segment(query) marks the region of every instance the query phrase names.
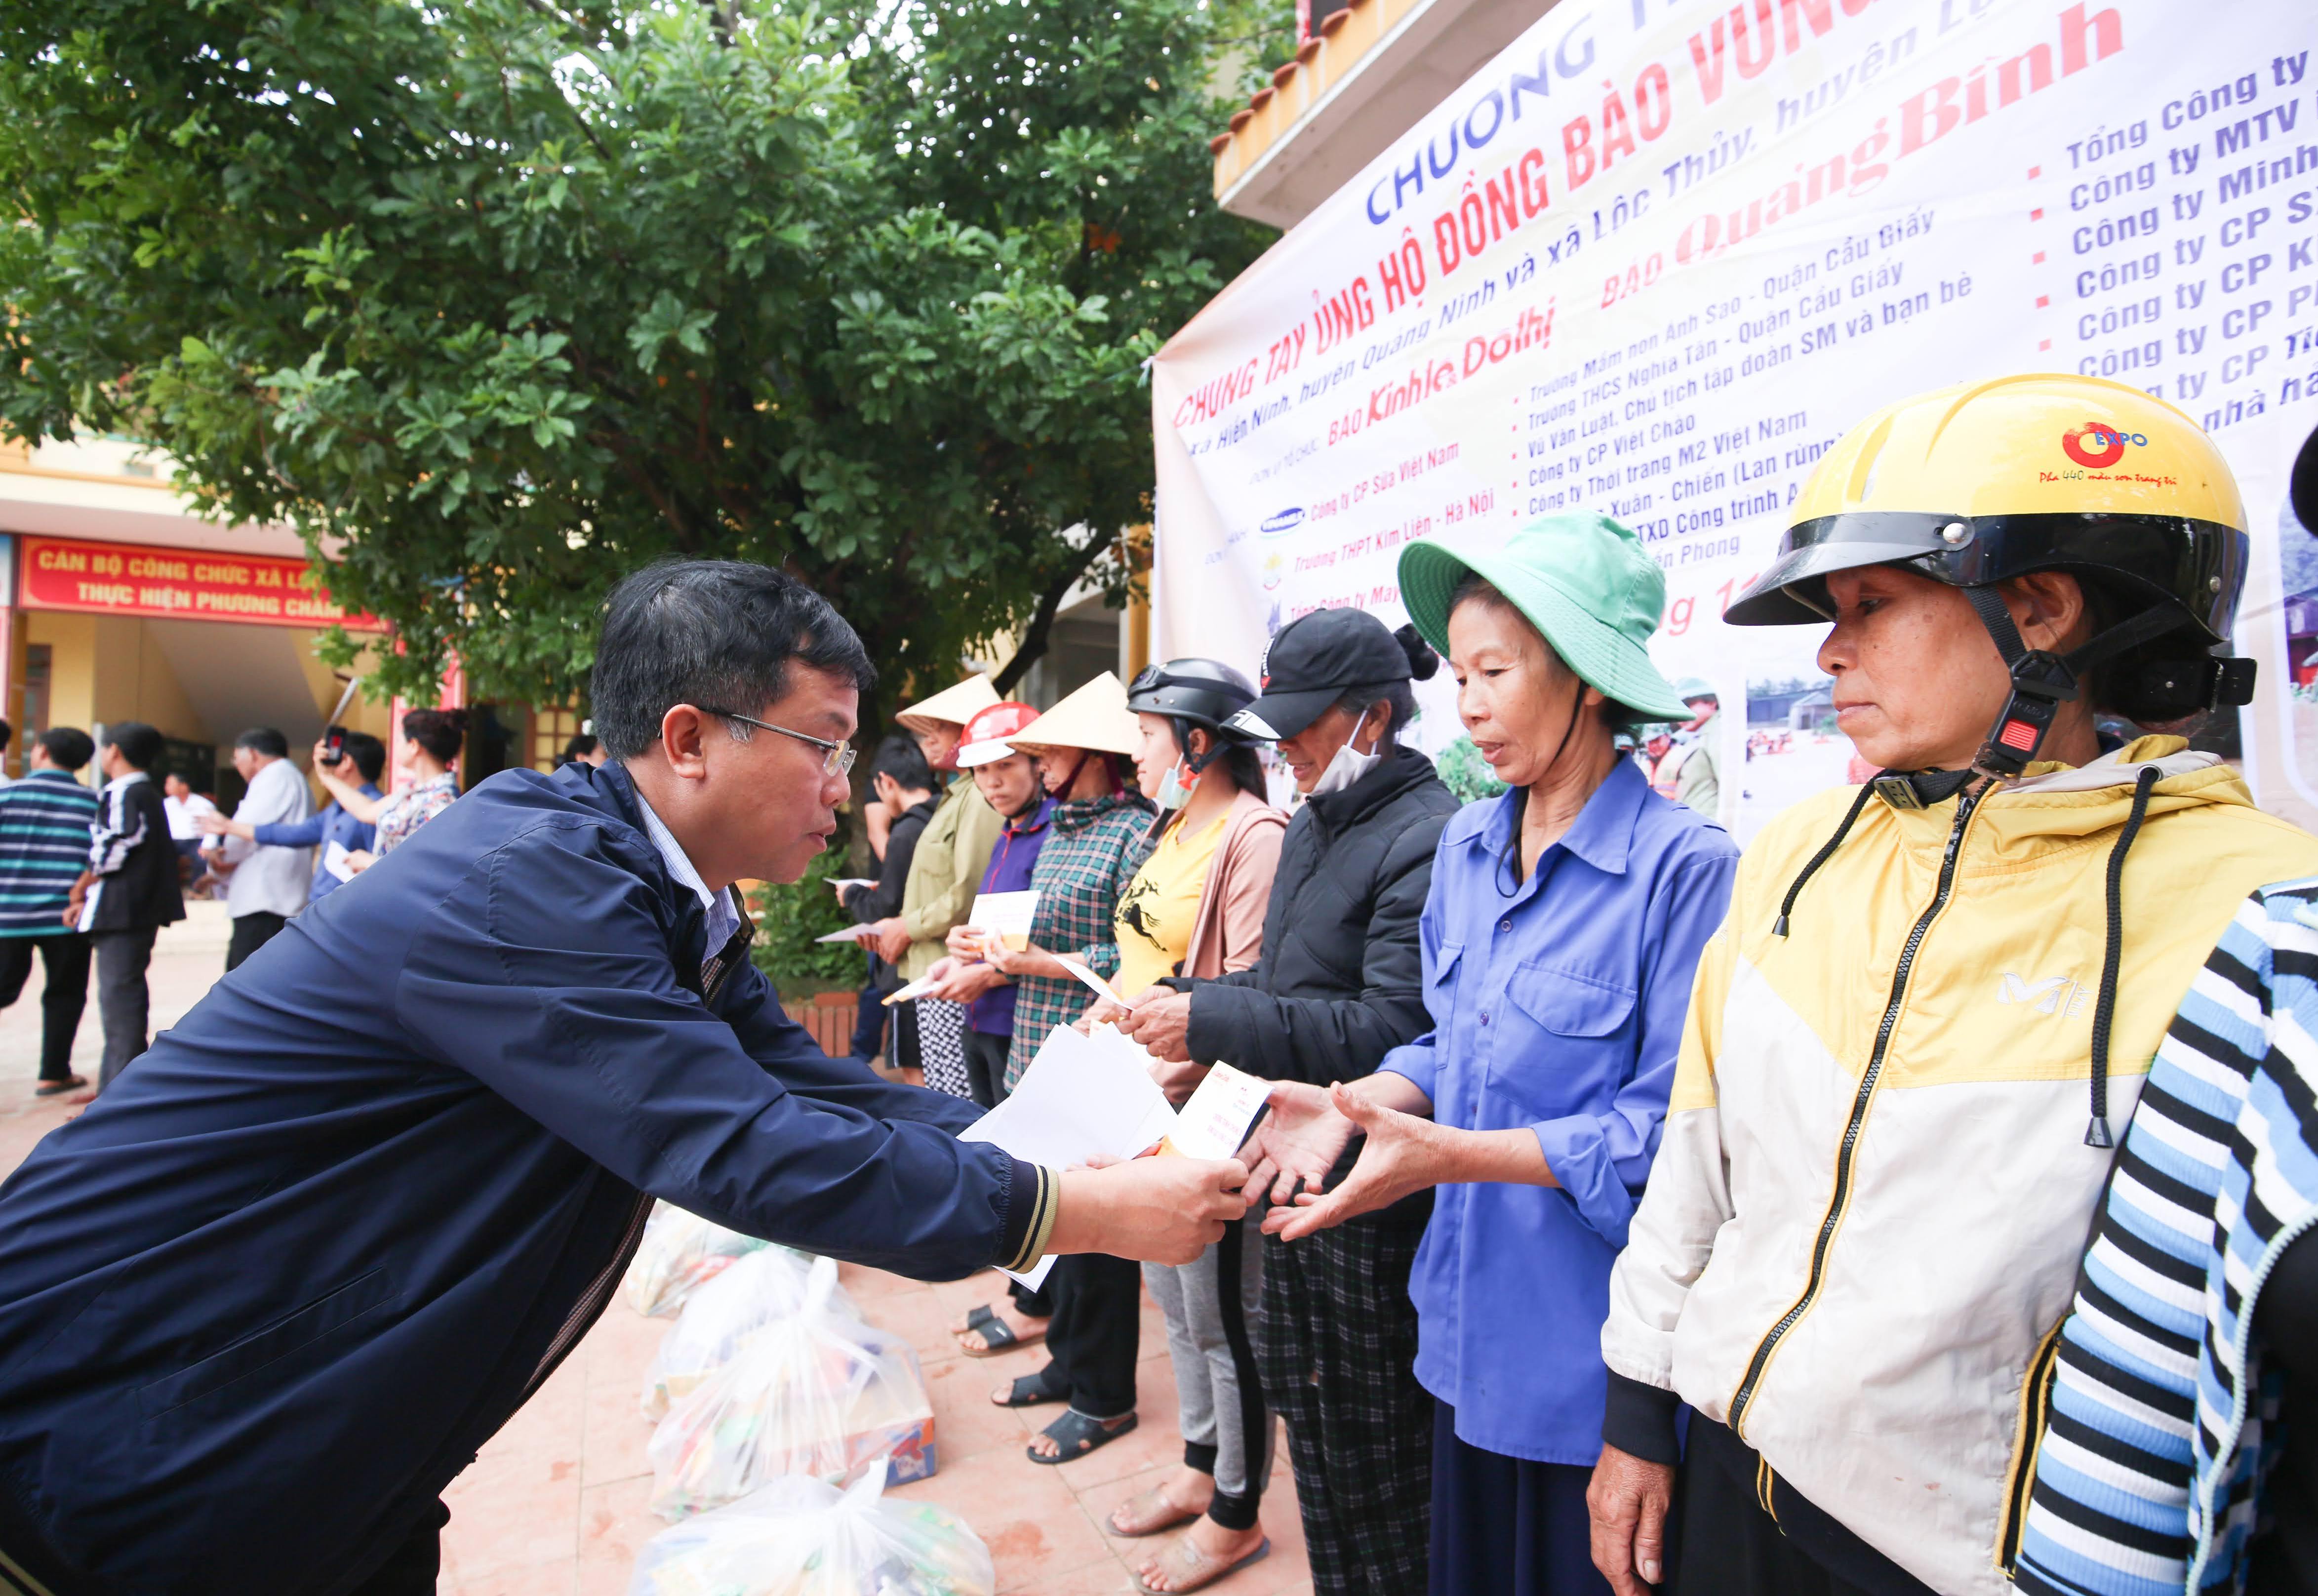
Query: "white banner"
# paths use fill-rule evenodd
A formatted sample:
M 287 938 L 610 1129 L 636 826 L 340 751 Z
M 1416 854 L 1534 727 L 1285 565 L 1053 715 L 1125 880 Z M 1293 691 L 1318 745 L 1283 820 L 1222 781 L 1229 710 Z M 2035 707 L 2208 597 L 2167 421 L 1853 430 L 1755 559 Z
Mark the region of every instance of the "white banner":
M 1315 606 L 1358 605 L 1400 623 L 1395 558 L 1411 539 L 1586 507 L 1637 529 L 1667 573 L 1668 612 L 1652 652 L 1667 675 L 1705 677 L 1721 695 L 1723 820 L 1743 837 L 1796 797 L 1845 778 L 1855 758 L 1827 711 L 1817 628 L 1730 628 L 1721 612 L 1771 556 L 1811 463 L 1861 416 L 1915 390 L 2029 370 L 2078 371 L 2140 385 L 2199 418 L 2232 459 L 2248 502 L 2255 554 L 2238 645 L 2260 661 L 2261 695 L 2242 721 L 2246 771 L 2264 805 L 2318 826 L 2318 541 L 2284 509 L 2287 468 L 2318 418 L 2318 9 L 2306 1 L 1750 0 L 1721 11 L 1658 0 L 1562 4 L 1275 247 L 1168 344 L 1152 368 L 1159 485 L 1155 581 L 1157 657 L 1215 655 L 1253 670 L 1268 634 Z M 1425 690 L 1420 743 L 1436 751 L 1460 734 L 1445 673 Z

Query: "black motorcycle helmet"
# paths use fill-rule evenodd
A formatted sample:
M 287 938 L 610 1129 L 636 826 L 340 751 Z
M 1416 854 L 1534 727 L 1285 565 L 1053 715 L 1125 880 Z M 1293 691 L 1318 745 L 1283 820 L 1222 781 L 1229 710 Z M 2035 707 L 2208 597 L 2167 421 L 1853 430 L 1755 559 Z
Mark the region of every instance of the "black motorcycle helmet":
M 1231 746 L 1253 747 L 1263 740 L 1226 723 L 1257 698 L 1256 687 L 1243 673 L 1217 659 L 1190 657 L 1146 667 L 1128 686 L 1128 707 L 1131 712 L 1167 716 L 1173 724 L 1177 743 L 1185 752 L 1188 765 L 1196 773 Z M 1190 730 L 1196 727 L 1208 731 L 1212 739 L 1206 756 L 1190 757 Z

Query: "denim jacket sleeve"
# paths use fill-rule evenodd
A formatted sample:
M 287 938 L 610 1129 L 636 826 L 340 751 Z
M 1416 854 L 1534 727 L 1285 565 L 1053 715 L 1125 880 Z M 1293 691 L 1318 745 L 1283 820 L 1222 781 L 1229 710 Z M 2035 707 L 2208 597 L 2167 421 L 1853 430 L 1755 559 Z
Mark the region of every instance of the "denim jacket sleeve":
M 848 1062 L 819 1058 L 800 1029 L 781 1019 L 759 976 L 732 1021 L 715 1012 L 678 977 L 668 904 L 632 863 L 612 856 L 593 829 L 536 828 L 485 856 L 430 912 L 398 982 L 396 1012 L 420 1052 L 467 1071 L 520 1110 L 633 1186 L 745 1233 L 921 1278 L 956 1278 L 1014 1255 L 1042 1174 L 988 1145 L 959 1143 L 936 1094 L 894 1089 Z

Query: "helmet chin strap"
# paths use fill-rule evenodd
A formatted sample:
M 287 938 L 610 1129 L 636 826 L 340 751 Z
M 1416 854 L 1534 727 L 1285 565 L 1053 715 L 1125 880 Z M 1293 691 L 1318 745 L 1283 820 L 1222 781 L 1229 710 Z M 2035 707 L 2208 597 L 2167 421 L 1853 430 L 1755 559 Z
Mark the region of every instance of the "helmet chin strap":
M 2152 640 L 2177 627 L 2180 617 L 2161 608 L 2152 608 L 2106 631 L 2065 656 L 2026 647 L 2000 595 L 1992 586 L 1963 588 L 2011 675 L 2011 691 L 1972 762 L 1972 771 L 1999 781 L 2016 780 L 2040 752 L 2062 703 L 2076 701 L 2084 672 L 2125 650 Z

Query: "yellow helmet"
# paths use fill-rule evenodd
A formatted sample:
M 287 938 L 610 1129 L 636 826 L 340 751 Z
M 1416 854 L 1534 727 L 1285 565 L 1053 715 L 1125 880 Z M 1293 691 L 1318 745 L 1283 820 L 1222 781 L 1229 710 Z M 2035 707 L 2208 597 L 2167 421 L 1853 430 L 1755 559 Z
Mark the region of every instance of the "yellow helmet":
M 2015 708 L 2044 711 L 2035 737 L 2013 753 L 2031 755 L 2055 703 L 2076 695 L 2077 676 L 2097 663 L 2133 651 L 2107 674 L 2102 695 L 2107 705 L 2134 720 L 2159 723 L 2251 697 L 2252 661 L 2215 659 L 2210 650 L 2229 641 L 2249 555 L 2242 502 L 2226 461 L 2196 421 L 2174 407 L 2121 382 L 2070 374 L 2025 374 L 1936 390 L 1892 404 L 1852 429 L 1821 458 L 1800 495 L 1774 563 L 1729 607 L 1725 619 L 1740 625 L 1804 623 L 1831 618 L 1825 579 L 1835 571 L 1891 562 L 1967 591 L 2016 677 Z M 2107 629 L 2064 660 L 2026 651 L 1991 585 L 2036 570 L 2063 570 L 2089 578 Z M 1990 756 L 1997 764 L 2025 766 L 2026 758 Z

